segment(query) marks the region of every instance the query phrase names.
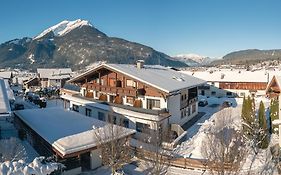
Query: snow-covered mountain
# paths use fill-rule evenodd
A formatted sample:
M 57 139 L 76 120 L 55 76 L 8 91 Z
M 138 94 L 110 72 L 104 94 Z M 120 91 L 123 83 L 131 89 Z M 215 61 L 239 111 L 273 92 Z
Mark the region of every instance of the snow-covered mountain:
M 46 35 L 47 34 L 51 32 L 56 36 L 62 36 L 79 27 L 86 26 L 92 26 L 89 21 L 78 19 L 77 20 L 71 21 L 69 21 L 65 20 L 45 30 L 41 33 L 35 37 L 33 38 L 35 39 L 39 39 Z
M 196 54 L 191 53 L 189 54 L 180 54 L 173 57 L 174 58 L 177 60 L 181 61 L 191 66 L 194 66 L 205 65 L 211 62 L 211 59 L 209 57 L 203 56 Z
M 106 61 L 109 63 L 119 63 L 134 64 L 138 60 L 144 60 L 146 64 L 160 64 L 165 66 L 180 67 L 186 67 L 187 65 L 180 61 L 176 61 L 171 57 L 163 53 L 157 51 L 152 48 L 135 42 L 131 42 L 120 38 L 110 37 L 93 26 L 88 21 L 79 19 L 74 21 L 63 21 L 45 30 L 41 33 L 33 38 L 26 37 L 21 39 L 16 39 L 0 44 L 0 68 L 5 68 L 9 67 L 13 68 L 34 69 L 41 67 L 70 67 L 73 69 L 79 69 L 100 61 Z

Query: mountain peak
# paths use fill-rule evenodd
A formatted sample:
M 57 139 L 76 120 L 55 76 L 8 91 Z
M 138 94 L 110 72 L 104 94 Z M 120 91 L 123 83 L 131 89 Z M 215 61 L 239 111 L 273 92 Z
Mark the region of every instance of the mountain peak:
M 35 37 L 33 38 L 35 39 L 39 39 L 47 34 L 52 31 L 53 32 L 55 36 L 62 36 L 68 33 L 74 29 L 79 27 L 86 26 L 92 26 L 89 21 L 78 19 L 77 20 L 71 21 L 65 20 L 45 30 L 41 33 Z
M 197 55 L 199 54 L 190 53 L 188 54 L 180 54 L 173 57 L 177 60 L 179 60 L 191 66 L 195 66 L 207 64 L 210 62 L 210 58 L 205 56 Z
M 201 59 L 206 57 L 207 56 L 202 56 L 197 54 L 191 53 L 187 54 L 180 54 L 173 57 L 184 58 L 197 59 Z

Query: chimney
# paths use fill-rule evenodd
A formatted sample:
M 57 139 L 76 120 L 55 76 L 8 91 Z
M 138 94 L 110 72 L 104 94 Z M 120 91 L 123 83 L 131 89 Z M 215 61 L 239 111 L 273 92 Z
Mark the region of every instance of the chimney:
M 144 60 L 137 60 L 137 67 L 138 69 L 142 69 L 144 65 Z

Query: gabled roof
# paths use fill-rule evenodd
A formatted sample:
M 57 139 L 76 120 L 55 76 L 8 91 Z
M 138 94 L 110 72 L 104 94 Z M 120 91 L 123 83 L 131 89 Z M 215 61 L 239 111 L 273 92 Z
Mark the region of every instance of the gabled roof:
M 266 83 L 273 77 L 274 73 L 278 73 L 277 72 L 273 72 L 262 70 L 264 71 L 256 71 L 236 70 L 221 70 L 219 71 L 194 71 L 196 72 L 190 71 L 182 71 L 182 72 L 207 81 L 210 82 L 261 82 Z
M 274 82 L 276 82 L 279 88 L 280 91 L 281 89 L 281 76 L 277 76 L 275 75 L 268 84 L 266 90 L 266 92 L 268 92 L 270 87 L 271 87 Z
M 0 78 L 8 79 L 12 78 L 12 72 L 10 71 L 6 71 L 4 72 L 0 72 Z
M 101 68 L 107 68 L 107 69 L 121 73 L 127 76 L 151 86 L 168 93 L 176 91 L 181 89 L 193 87 L 201 84 L 205 83 L 205 81 L 195 77 L 173 70 L 169 68 L 157 65 L 157 66 L 148 65 L 144 65 L 144 67 L 140 69 L 138 69 L 135 65 L 121 64 L 102 64 L 84 73 L 79 75 L 72 79 L 68 81 L 71 82 L 75 82 L 75 81 L 83 78 L 84 76 L 89 75 Z
M 33 77 L 29 79 L 22 84 L 26 84 L 24 85 L 28 84 L 33 81 L 39 78 L 37 77 Z
M 72 72 L 71 68 L 60 68 L 56 69 L 46 68 L 38 68 L 37 71 L 39 74 L 40 78 L 57 79 L 63 79 L 70 78 L 70 77 L 72 73 Z

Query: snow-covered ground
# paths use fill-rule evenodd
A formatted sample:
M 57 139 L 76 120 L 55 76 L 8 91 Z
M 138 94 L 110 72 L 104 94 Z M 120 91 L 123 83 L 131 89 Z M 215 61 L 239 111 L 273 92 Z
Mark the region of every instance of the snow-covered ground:
M 220 121 L 218 117 L 229 115 L 227 116 L 231 116 L 230 122 L 228 124 L 238 129 L 241 125 L 241 112 L 243 100 L 242 98 L 216 98 L 214 97 L 206 98 L 202 96 L 199 98 L 203 98 L 208 101 L 209 105 L 205 107 L 199 107 L 199 112 L 207 112 L 198 122 L 188 129 L 188 139 L 176 148 L 175 151 L 179 156 L 184 157 L 188 157 L 198 159 L 204 159 L 204 156 L 202 154 L 202 147 L 203 149 L 202 141 L 206 139 L 206 134 L 210 129 L 215 127 L 216 123 Z M 257 172 L 267 174 L 274 169 L 274 165 L 271 161 L 271 154 L 269 149 L 264 150 L 260 150 L 256 156 L 253 152 L 249 152 L 249 153 L 243 167 L 244 171 L 247 172 L 251 168 L 255 173 Z M 259 106 L 260 101 L 264 102 L 266 110 L 266 114 L 269 115 L 268 106 L 269 108 L 270 100 L 264 97 L 260 97 L 255 99 L 256 109 L 257 111 Z M 222 104 L 224 100 L 228 100 L 233 103 L 233 107 L 229 108 L 219 111 L 219 107 L 212 108 L 213 104 Z M 273 135 L 271 139 L 271 146 L 277 143 L 277 136 Z

